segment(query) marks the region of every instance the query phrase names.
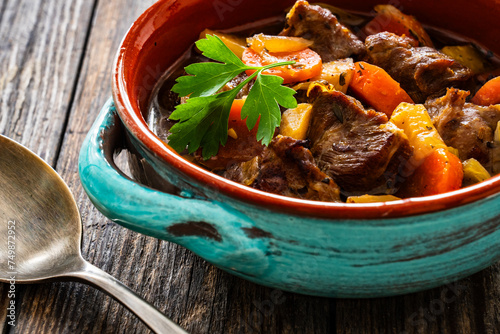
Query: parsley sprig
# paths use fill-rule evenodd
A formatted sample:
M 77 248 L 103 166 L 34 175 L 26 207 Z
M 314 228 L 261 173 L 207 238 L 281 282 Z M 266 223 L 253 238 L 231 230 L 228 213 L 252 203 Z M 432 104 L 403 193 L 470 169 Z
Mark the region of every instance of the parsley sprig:
M 178 121 L 170 130 L 171 134 L 168 138 L 170 146 L 179 152 L 187 147 L 190 154 L 202 147 L 202 155 L 205 160 L 217 154 L 220 145 L 225 145 L 228 137 L 228 122 L 231 106 L 238 93 L 248 83 L 255 78 L 255 83 L 250 90 L 241 112 L 242 119 L 247 118 L 246 124 L 249 130 L 254 128 L 260 116 L 256 138 L 265 145 L 269 144 L 273 137 L 275 129 L 281 122 L 280 105 L 286 108 L 297 108 L 297 101 L 293 96 L 296 91 L 282 85 L 283 79 L 277 76 L 261 74 L 265 70 L 279 66 L 291 65 L 296 62 L 282 62 L 260 67 L 246 66 L 217 36 L 207 35 L 205 39 L 197 41 L 196 45 L 206 57 L 219 62 L 208 62 L 191 64 L 184 69 L 189 75 L 178 78 L 172 90 L 181 97 L 190 96 L 186 103 L 178 105 L 169 119 Z M 253 74 L 233 89 L 220 93 L 216 93 L 232 79 L 247 70 L 256 70 Z

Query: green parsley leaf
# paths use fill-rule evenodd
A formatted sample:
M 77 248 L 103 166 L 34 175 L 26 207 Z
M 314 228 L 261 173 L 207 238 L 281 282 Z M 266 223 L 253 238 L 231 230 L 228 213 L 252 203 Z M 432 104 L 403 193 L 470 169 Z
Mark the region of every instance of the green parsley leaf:
M 199 40 L 195 43 L 199 50 L 201 50 L 203 55 L 209 58 L 223 63 L 237 65 L 235 66 L 247 67 L 241 60 L 241 59 L 232 52 L 222 41 L 218 36 L 213 35 L 207 35 L 205 39 Z
M 187 103 L 178 105 L 169 118 L 173 120 L 180 120 L 180 122 L 175 124 L 170 130 L 172 134 L 168 137 L 170 146 L 180 153 L 187 145 L 189 154 L 194 152 L 201 146 L 203 146 L 202 156 L 208 158 L 217 154 L 219 148 L 219 144 L 226 145 L 227 137 L 229 112 L 233 101 L 239 91 L 230 90 L 219 94 L 211 96 L 190 98 Z
M 178 78 L 177 83 L 173 86 L 172 91 L 182 96 L 198 97 L 209 96 L 217 92 L 228 82 L 242 72 L 240 68 L 229 65 L 214 63 L 197 63 L 187 66 L 185 69 L 187 73 L 191 75 Z
M 283 78 L 272 75 L 265 75 L 259 72 L 252 88 L 242 109 L 241 115 L 242 119 L 247 117 L 247 125 L 248 129 L 253 129 L 260 114 L 260 119 L 257 134 L 257 141 L 262 140 L 263 144 L 268 145 L 273 138 L 276 127 L 280 125 L 281 119 L 281 112 L 279 104 L 286 108 L 297 108 L 297 101 L 293 96 L 296 92 L 288 87 L 282 86 Z
M 177 151 L 182 151 L 187 147 L 190 154 L 202 147 L 202 158 L 207 159 L 217 154 L 220 145 L 225 145 L 227 141 L 229 115 L 232 104 L 238 93 L 246 84 L 255 78 L 255 82 L 250 91 L 242 110 L 242 119 L 247 117 L 247 126 L 250 131 L 261 117 L 257 133 L 257 140 L 261 140 L 264 145 L 268 145 L 272 139 L 276 128 L 281 122 L 280 105 L 286 108 L 295 108 L 297 103 L 294 97 L 295 91 L 287 87 L 282 86 L 283 79 L 277 76 L 261 74 L 266 70 L 274 67 L 294 64 L 294 62 L 283 62 L 260 67 L 251 67 L 246 65 L 216 36 L 207 35 L 205 39 L 197 41 L 196 45 L 206 57 L 223 63 L 215 63 L 207 62 L 188 65 L 185 69 L 189 75 L 178 78 L 172 90 L 182 96 L 190 96 L 186 103 L 178 105 L 169 118 L 178 121 L 170 130 L 171 134 L 168 138 L 170 146 Z M 233 89 L 213 95 L 218 91 L 228 82 L 241 73 L 250 69 L 257 71 Z
M 178 78 L 176 84 L 172 87 L 172 91 L 182 96 L 198 97 L 203 96 L 209 96 L 217 92 L 227 83 L 245 70 L 253 68 L 245 65 L 217 36 L 207 35 L 205 39 L 200 40 L 196 42 L 196 46 L 201 50 L 203 55 L 211 59 L 222 62 L 223 63 L 216 63 L 208 62 L 191 64 L 184 69 L 189 75 Z

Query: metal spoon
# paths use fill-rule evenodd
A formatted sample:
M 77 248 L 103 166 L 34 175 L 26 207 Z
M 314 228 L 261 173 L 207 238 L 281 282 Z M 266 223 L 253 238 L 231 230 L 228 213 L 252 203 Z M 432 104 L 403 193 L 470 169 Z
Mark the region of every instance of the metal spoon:
M 0 136 L 0 282 L 25 284 L 72 279 L 88 283 L 104 291 L 119 301 L 137 316 L 156 333 L 187 333 L 116 279 L 83 259 L 80 253 L 82 228 L 80 215 L 76 204 L 67 186 L 57 173 L 39 157 L 21 145 L 3 136 Z

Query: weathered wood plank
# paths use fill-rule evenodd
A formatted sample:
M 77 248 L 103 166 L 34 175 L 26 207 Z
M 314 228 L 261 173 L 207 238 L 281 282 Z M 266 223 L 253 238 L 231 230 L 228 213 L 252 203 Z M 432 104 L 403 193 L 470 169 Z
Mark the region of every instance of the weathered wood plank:
M 6 324 L 7 320 L 7 315 L 8 311 L 7 309 L 9 300 L 7 294 L 8 289 L 8 285 L 6 284 L 1 284 L 0 287 L 0 296 L 1 300 L 0 307 L 0 333 L 5 333 L 8 329 Z
M 154 1 L 131 1 L 100 1 L 96 10 L 92 29 L 85 54 L 85 61 L 82 67 L 69 122 L 57 167 L 58 170 L 69 184 L 80 206 L 85 227 L 83 250 L 84 257 L 93 263 L 128 283 L 132 288 L 141 293 L 130 281 L 142 286 L 143 273 L 145 260 L 136 258 L 143 252 L 147 255 L 156 253 L 153 249 L 159 241 L 152 239 L 149 248 L 143 246 L 144 240 L 104 219 L 92 206 L 80 187 L 77 171 L 78 154 L 83 139 L 104 102 L 110 95 L 111 64 L 120 41 L 135 17 Z M 29 286 L 26 290 L 19 318 L 18 331 L 43 333 L 134 332 L 133 325 L 137 325 L 136 319 L 104 294 L 81 284 L 69 283 L 55 283 L 45 285 Z M 150 263 L 149 268 L 156 266 Z
M 0 132 L 22 143 L 34 151 L 51 164 L 54 163 L 59 148 L 68 110 L 76 83 L 77 74 L 86 37 L 94 1 L 78 0 L 68 2 L 33 0 L 3 0 L 0 5 Z
M 78 0 L 67 2 L 32 0 L 2 0 L 0 4 L 0 133 L 18 141 L 34 151 L 51 164 L 55 164 L 73 91 L 75 87 L 82 50 L 85 42 L 93 5 L 93 1 Z M 0 329 L 2 333 L 10 327 L 5 327 L 6 306 L 9 301 L 5 293 L 5 285 L 0 300 Z M 23 287 L 18 286 L 16 290 L 16 302 L 19 303 Z
M 337 300 L 336 311 L 336 333 L 390 333 L 399 334 L 434 333 L 498 333 L 500 329 L 499 323 L 498 290 L 498 277 L 499 265 L 497 264 L 470 277 L 457 282 L 451 282 L 441 287 L 418 293 L 395 297 L 364 300 Z
M 483 319 L 484 323 L 485 332 L 499 334 L 500 330 L 500 265 L 496 263 L 495 265 L 478 274 L 478 278 L 475 282 L 474 288 L 476 289 L 476 302 L 474 305 L 474 310 L 475 316 Z

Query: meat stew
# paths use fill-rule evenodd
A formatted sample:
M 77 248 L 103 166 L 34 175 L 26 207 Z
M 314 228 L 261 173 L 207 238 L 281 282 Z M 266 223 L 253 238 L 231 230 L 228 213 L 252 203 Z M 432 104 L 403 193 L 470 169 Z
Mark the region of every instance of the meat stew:
M 341 11 L 298 0 L 285 18 L 276 18 L 275 24 L 225 32 L 209 32 L 221 37 L 224 43 L 243 58 L 250 52 L 266 57 L 274 55 L 266 46 L 266 38 L 272 41 L 272 37 L 299 38 L 310 42 L 306 48 L 319 55 L 322 63 L 319 72 L 309 73 L 307 78 L 285 83 L 297 92 L 295 96 L 299 104 L 295 110 L 282 110 L 281 124 L 268 147 L 255 140 L 256 128 L 249 130 L 237 115 L 229 118 L 227 142 L 214 157 L 206 160 L 198 151 L 191 155 L 182 152 L 187 159 L 231 180 L 265 191 L 304 199 L 337 202 L 351 202 L 382 201 L 441 193 L 479 182 L 499 172 L 500 122 L 500 101 L 486 105 L 470 100 L 488 85 L 484 83 L 498 72 L 498 58 L 466 38 L 457 39 L 428 27 L 424 29 L 415 18 L 405 15 L 404 25 L 388 24 L 386 30 L 373 28 L 382 15 L 390 19 L 397 9 L 388 5 L 378 6 L 376 17 L 354 14 L 356 23 L 342 21 Z M 181 98 L 171 91 L 176 78 L 185 74 L 184 67 L 192 63 L 209 61 L 193 47 L 160 81 L 151 100 L 147 121 L 158 136 L 168 143 L 169 129 L 175 122 L 168 118 L 175 106 L 186 102 L 186 97 Z M 229 90 L 243 81 L 249 74 L 243 73 L 227 83 L 223 90 Z M 236 96 L 242 103 L 252 86 L 251 82 Z

